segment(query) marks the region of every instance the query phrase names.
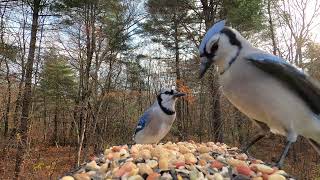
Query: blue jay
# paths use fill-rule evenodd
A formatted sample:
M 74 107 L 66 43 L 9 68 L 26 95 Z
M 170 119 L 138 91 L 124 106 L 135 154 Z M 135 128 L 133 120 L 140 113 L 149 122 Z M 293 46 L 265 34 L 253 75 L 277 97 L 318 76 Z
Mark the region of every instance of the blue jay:
M 164 138 L 169 131 L 176 117 L 175 108 L 175 104 L 178 97 L 186 96 L 186 94 L 170 89 L 163 89 L 157 96 L 157 98 L 153 105 L 148 109 L 146 110 L 139 120 L 139 121 L 134 134 L 133 139 L 137 144 L 150 144 L 157 143 Z
M 272 55 L 254 47 L 234 29 L 225 26 L 225 21 L 220 21 L 212 26 L 205 35 L 199 47 L 200 57 L 201 62 L 200 69 L 200 79 L 204 75 L 207 69 L 214 63 L 218 68 L 219 78 L 222 86 L 223 94 L 227 97 L 230 102 L 262 128 L 263 132 L 253 139 L 244 150 L 246 150 L 270 131 L 287 137 L 287 143 L 276 165 L 281 167 L 292 143 L 296 141 L 298 135 L 305 137 L 320 155 L 320 85 L 314 80 L 304 73 L 277 56 Z

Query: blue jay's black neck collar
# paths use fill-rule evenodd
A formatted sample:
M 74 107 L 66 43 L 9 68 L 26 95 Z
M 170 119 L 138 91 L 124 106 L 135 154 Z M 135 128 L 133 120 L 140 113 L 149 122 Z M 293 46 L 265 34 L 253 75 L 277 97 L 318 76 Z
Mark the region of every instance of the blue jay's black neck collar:
M 228 67 L 223 70 L 220 74 L 221 75 L 225 73 L 231 66 L 237 58 L 239 56 L 240 52 L 241 48 L 242 50 L 242 45 L 240 41 L 236 38 L 236 34 L 231 30 L 227 28 L 225 28 L 220 32 L 226 35 L 229 39 L 230 44 L 231 44 L 238 47 L 238 49 L 236 55 L 229 61 L 228 66 Z
M 162 102 L 161 94 L 160 93 L 157 97 L 157 100 L 160 107 L 163 112 L 168 115 L 172 115 L 175 114 L 175 111 L 173 111 L 163 106 L 161 102 Z

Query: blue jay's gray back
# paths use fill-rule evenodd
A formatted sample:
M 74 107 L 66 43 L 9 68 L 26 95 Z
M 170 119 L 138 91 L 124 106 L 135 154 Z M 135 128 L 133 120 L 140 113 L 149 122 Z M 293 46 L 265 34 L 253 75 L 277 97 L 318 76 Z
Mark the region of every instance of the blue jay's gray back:
M 312 146 L 320 153 L 320 116 L 320 88 L 319 84 L 301 71 L 280 58 L 262 51 L 254 47 L 235 30 L 225 26 L 225 21 L 220 21 L 213 26 L 206 34 L 199 48 L 201 60 L 200 73 L 200 78 L 204 75 L 206 71 L 213 63 L 218 66 L 223 92 L 230 102 L 262 128 L 265 133 L 256 137 L 248 146 L 246 150 L 265 135 L 269 130 L 274 133 L 286 136 L 288 141 L 286 146 L 278 161 L 278 166 L 281 166 L 288 151 L 291 144 L 296 141 L 298 135 L 301 135 L 308 139 Z
M 144 113 L 140 118 L 134 134 L 133 139 L 137 144 L 150 144 L 157 143 L 164 138 L 169 131 L 176 117 L 175 108 L 175 103 L 178 97 L 184 96 L 185 94 L 175 90 L 163 89 L 157 96 L 157 98 L 153 105 L 148 109 Z

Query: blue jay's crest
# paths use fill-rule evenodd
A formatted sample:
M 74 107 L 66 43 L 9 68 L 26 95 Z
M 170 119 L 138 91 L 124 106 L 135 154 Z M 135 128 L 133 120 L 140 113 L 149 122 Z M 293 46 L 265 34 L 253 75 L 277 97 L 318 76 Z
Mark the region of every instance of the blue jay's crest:
M 225 20 L 221 20 L 223 21 L 220 21 L 216 23 L 208 30 L 203 39 L 199 47 L 199 50 L 200 54 L 203 54 L 205 49 L 205 47 L 207 43 L 210 39 L 210 38 L 216 34 L 221 32 L 225 26 Z
M 144 113 L 140 118 L 137 126 L 135 132 L 135 134 L 143 129 L 147 123 L 148 119 L 148 114 L 146 113 Z

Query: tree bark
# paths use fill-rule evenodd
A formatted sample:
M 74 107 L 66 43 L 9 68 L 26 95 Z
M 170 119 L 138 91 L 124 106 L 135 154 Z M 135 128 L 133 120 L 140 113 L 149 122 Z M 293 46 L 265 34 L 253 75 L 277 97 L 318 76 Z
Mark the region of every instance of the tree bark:
M 43 98 L 44 103 L 43 106 L 44 104 L 43 117 L 44 115 L 43 120 L 43 127 L 44 125 L 43 132 L 43 140 L 46 141 L 47 137 L 47 128 L 48 130 L 47 125 L 47 103 L 45 95 Z
M 90 87 L 90 72 L 92 64 L 93 56 L 96 47 L 95 28 L 95 9 L 96 7 L 94 3 L 90 3 L 85 4 L 84 7 L 85 21 L 84 19 L 85 24 L 86 42 L 86 60 L 84 66 L 84 72 L 82 72 L 83 82 L 81 87 L 80 110 L 80 136 L 78 144 L 77 155 L 77 165 L 80 166 L 81 156 L 81 152 L 84 145 L 88 147 L 88 145 L 87 140 L 90 140 L 90 135 L 87 137 L 85 133 L 90 127 L 86 126 L 94 124 L 90 120 L 92 109 L 89 105 L 89 100 L 91 93 L 92 89 Z
M 213 113 L 212 118 L 214 121 L 213 123 L 214 129 L 213 131 L 215 132 L 214 137 L 214 141 L 217 142 L 222 142 L 224 141 L 224 137 L 223 120 L 221 115 L 220 100 L 220 93 L 218 88 L 215 90 L 217 90 L 214 97 L 213 102 Z
M 218 77 L 215 70 L 210 70 L 209 72 L 211 73 L 210 80 L 210 90 L 212 99 L 211 100 L 211 112 L 211 119 L 212 123 L 211 123 L 213 130 L 214 133 L 213 136 L 214 141 L 219 142 L 223 142 L 223 122 L 221 114 L 220 103 L 220 95 L 219 88 Z
M 7 137 L 8 136 L 9 122 L 9 116 L 11 101 L 11 86 L 10 71 L 9 67 L 8 60 L 5 60 L 7 71 L 6 75 L 7 85 L 7 93 L 8 93 L 7 95 L 6 108 L 4 116 L 4 137 Z
M 3 118 L 4 120 L 4 137 L 6 137 L 8 136 L 9 122 L 9 116 L 11 100 L 11 85 L 10 74 L 10 70 L 8 60 L 5 56 L 3 59 L 4 59 L 7 71 L 6 71 L 7 89 L 7 93 L 8 93 L 6 101 L 6 107 Z M 6 12 L 6 8 L 7 8 L 8 3 L 7 1 L 4 5 L 0 19 L 0 36 L 1 44 L 4 45 L 5 45 L 4 38 L 5 31 L 4 30 L 4 16 Z M 1 66 L 2 58 L 0 62 L 0 68 Z
M 33 16 L 32 20 L 31 33 L 29 50 L 26 67 L 26 75 L 24 91 L 22 97 L 22 115 L 20 121 L 21 121 L 19 129 L 19 133 L 21 138 L 18 143 L 17 149 L 16 160 L 15 171 L 15 175 L 14 179 L 18 179 L 20 174 L 21 168 L 23 164 L 24 158 L 25 153 L 27 149 L 28 134 L 29 122 L 29 114 L 30 106 L 32 98 L 32 91 L 31 93 L 32 84 L 33 64 L 34 60 L 36 44 L 37 36 L 36 38 L 38 27 L 38 21 L 40 8 L 40 4 L 41 0 L 34 0 L 32 10 L 33 8 Z
M 22 45 L 20 45 L 20 50 L 22 51 L 21 60 L 21 81 L 19 82 L 17 98 L 16 99 L 14 114 L 13 115 L 14 128 L 13 132 L 14 130 L 15 132 L 18 127 L 18 120 L 21 107 L 22 100 L 21 95 L 22 97 L 22 89 L 25 79 L 25 56 L 24 56 L 26 52 L 26 47 L 25 34 L 26 24 L 26 20 L 24 20 L 22 26 L 22 38 L 21 36 L 22 41 Z M 23 4 L 21 5 L 23 6 Z M 23 8 L 25 7 L 21 7 Z
M 174 39 L 175 57 L 175 63 L 176 77 L 176 81 L 177 89 L 179 92 L 180 88 L 181 81 L 180 66 L 180 62 L 179 43 L 179 39 L 178 23 L 177 17 L 175 14 L 174 19 Z M 177 116 L 176 116 L 178 124 L 179 137 L 179 141 L 181 141 L 184 139 L 184 135 L 182 113 L 182 105 L 181 101 L 178 101 L 177 104 L 176 110 Z
M 57 144 L 58 144 L 58 107 L 57 98 L 56 100 L 55 106 L 54 119 L 54 143 Z
M 271 0 L 268 0 L 267 5 L 268 20 L 269 24 L 270 37 L 272 41 L 273 50 L 273 54 L 276 55 L 277 55 L 277 48 L 278 50 L 277 46 L 274 27 L 272 16 L 271 9 Z
M 204 98 L 205 94 L 204 83 L 204 79 L 201 79 L 200 86 L 200 110 L 199 114 L 200 112 L 199 123 L 199 128 L 197 133 L 199 137 L 200 143 L 201 143 L 203 138 L 202 138 L 204 134 L 203 123 L 204 125 L 205 115 L 205 96 Z

